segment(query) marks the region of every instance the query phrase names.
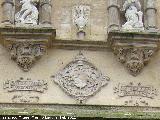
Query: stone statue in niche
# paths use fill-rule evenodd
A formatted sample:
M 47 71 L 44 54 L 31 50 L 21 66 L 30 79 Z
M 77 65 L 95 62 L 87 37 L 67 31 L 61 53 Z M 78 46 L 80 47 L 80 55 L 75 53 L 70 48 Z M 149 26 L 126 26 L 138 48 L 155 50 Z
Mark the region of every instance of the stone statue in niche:
M 38 9 L 36 8 L 36 4 L 37 4 L 39 0 L 21 0 L 20 2 L 22 5 L 21 10 L 15 14 L 15 20 L 17 24 L 19 23 L 26 24 L 30 24 L 37 25 L 38 21 L 38 17 L 39 13 Z
M 125 15 L 127 22 L 123 25 L 122 26 L 122 30 L 144 30 L 144 27 L 142 19 L 143 19 L 143 12 L 141 10 L 141 5 L 139 1 L 140 0 L 126 0 L 123 6 L 123 11 L 125 11 Z

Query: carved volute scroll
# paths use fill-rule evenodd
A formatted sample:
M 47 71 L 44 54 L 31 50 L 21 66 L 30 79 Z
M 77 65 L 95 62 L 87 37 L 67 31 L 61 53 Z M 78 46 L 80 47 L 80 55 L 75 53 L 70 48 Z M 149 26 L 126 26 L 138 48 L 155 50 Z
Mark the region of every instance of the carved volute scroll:
M 59 73 L 54 76 L 52 76 L 52 78 L 54 81 L 56 83 L 68 94 L 73 97 L 77 99 L 79 103 L 84 103 L 86 99 L 87 99 L 97 93 L 101 88 L 102 87 L 106 85 L 110 80 L 107 76 L 103 76 L 103 74 L 91 63 L 86 59 L 82 53 L 79 53 L 75 58 L 75 59 L 62 69 Z

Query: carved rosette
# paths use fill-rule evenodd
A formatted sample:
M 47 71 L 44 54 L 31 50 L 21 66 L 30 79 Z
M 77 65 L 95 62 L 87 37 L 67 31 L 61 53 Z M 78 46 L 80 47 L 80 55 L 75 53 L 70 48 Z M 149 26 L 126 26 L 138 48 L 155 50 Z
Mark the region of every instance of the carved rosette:
M 133 76 L 137 76 L 141 71 L 144 67 L 149 61 L 153 55 L 155 51 L 155 49 L 149 48 L 148 49 L 142 48 L 132 48 L 120 47 L 116 48 L 115 46 L 114 51 L 115 55 L 116 54 L 118 58 L 121 63 L 125 64 L 125 65 L 129 71 Z
M 107 83 L 111 80 L 107 77 L 102 75 L 102 74 L 92 63 L 88 62 L 86 58 L 84 57 L 82 53 L 81 53 L 77 55 L 75 59 L 71 62 L 62 70 L 56 75 L 52 77 L 54 81 L 55 82 L 68 94 L 73 97 L 77 99 L 80 103 L 84 103 L 84 99 L 85 100 L 99 91 L 101 87 L 107 85 Z
M 10 44 L 8 47 L 10 51 L 11 57 L 11 59 L 15 60 L 21 69 L 26 72 L 30 70 L 34 62 L 42 56 L 46 51 L 46 46 L 43 44 L 37 44 L 29 42 L 18 42 L 16 43 Z

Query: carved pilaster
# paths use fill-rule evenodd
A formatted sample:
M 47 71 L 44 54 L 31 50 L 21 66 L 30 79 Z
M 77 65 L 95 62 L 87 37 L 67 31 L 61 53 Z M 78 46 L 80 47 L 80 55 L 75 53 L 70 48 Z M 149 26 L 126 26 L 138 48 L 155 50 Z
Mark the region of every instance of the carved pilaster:
M 134 33 L 134 34 L 130 32 L 110 32 L 108 41 L 110 46 L 113 50 L 115 54 L 121 63 L 123 63 L 125 66 L 133 76 L 137 76 L 147 64 L 149 62 L 153 55 L 158 49 L 159 41 L 159 37 L 157 34 L 141 33 Z
M 119 15 L 120 17 L 119 13 L 120 14 L 118 1 L 120 0 L 108 0 L 108 9 L 107 7 L 108 11 L 108 18 L 109 16 L 108 21 L 108 31 L 113 30 L 119 30 L 120 24 L 120 19 Z
M 148 30 L 150 31 L 148 32 L 156 32 L 157 30 L 156 24 L 157 26 L 156 21 L 156 17 L 157 11 L 156 7 L 155 3 L 156 5 L 156 0 L 146 0 L 146 11 L 145 9 L 146 13 L 146 16 L 147 20 L 146 21 L 147 25 L 146 25 Z
M 3 12 L 2 19 L 2 24 L 6 26 L 8 25 L 12 25 L 14 22 L 14 4 L 13 0 L 3 0 L 1 7 L 2 5 L 2 14 Z
M 40 0 L 40 24 L 45 27 L 51 27 L 52 22 L 51 24 L 52 19 L 51 21 L 52 11 L 52 7 L 51 0 Z

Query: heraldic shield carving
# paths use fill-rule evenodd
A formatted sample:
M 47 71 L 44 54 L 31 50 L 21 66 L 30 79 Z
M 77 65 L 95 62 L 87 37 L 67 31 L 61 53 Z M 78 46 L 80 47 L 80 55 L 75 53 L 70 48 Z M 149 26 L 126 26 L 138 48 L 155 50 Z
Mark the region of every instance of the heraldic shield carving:
M 106 76 L 103 76 L 102 74 L 92 63 L 88 62 L 88 61 L 81 52 L 75 57 L 75 59 L 71 62 L 62 70 L 56 75 L 52 77 L 54 81 L 55 82 L 68 94 L 73 97 L 77 99 L 79 103 L 84 103 L 86 100 L 87 99 L 97 93 L 103 86 L 107 85 L 110 80 L 111 79 Z

